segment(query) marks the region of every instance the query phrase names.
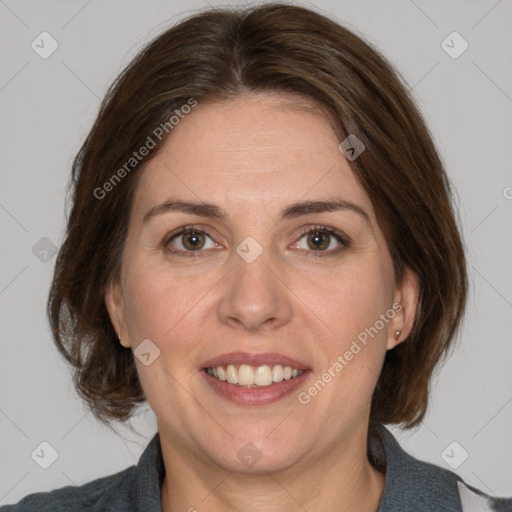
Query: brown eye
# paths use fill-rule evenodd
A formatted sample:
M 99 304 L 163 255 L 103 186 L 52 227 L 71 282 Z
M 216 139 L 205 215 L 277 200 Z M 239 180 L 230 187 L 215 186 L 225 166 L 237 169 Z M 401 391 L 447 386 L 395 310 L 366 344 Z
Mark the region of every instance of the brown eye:
M 314 226 L 302 232 L 298 242 L 294 243 L 294 248 L 303 250 L 311 256 L 334 256 L 350 246 L 349 239 L 342 233 L 327 227 L 318 226 Z
M 185 255 L 194 252 L 200 253 L 204 249 L 218 248 L 219 247 L 211 238 L 208 234 L 201 230 L 190 228 L 182 228 L 167 239 L 164 245 L 170 253 Z
M 205 238 L 203 233 L 191 231 L 192 232 L 183 233 L 181 234 L 183 246 L 187 249 L 192 250 L 197 250 L 202 248 L 205 244 Z
M 328 248 L 330 243 L 330 235 L 325 233 L 319 232 L 318 231 L 308 235 L 307 239 L 308 245 L 312 250 L 323 250 Z

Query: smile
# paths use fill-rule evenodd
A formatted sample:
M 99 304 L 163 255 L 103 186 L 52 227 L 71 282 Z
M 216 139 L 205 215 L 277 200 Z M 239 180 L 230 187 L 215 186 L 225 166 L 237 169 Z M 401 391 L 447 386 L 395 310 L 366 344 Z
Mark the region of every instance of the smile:
M 303 371 L 289 366 L 284 366 L 279 364 L 271 366 L 265 364 L 257 366 L 253 366 L 246 364 L 237 365 L 233 364 L 229 364 L 225 366 L 207 367 L 206 371 L 210 376 L 224 382 L 235 385 L 246 387 L 264 387 L 287 380 L 293 379 L 302 375 Z

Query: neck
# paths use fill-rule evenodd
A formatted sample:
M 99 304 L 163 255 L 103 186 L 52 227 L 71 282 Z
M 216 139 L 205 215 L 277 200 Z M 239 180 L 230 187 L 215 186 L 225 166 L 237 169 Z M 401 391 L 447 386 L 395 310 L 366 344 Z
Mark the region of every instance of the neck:
M 161 438 L 166 475 L 161 488 L 162 511 L 216 512 L 236 511 L 241 512 L 296 512 L 296 510 L 350 512 L 365 510 L 373 512 L 377 511 L 386 481 L 385 474 L 374 468 L 368 460 L 366 449 L 367 431 L 345 440 L 316 458 L 280 471 L 253 473 L 236 473 L 222 469 L 199 455 L 193 455 L 183 446 L 173 444 Z

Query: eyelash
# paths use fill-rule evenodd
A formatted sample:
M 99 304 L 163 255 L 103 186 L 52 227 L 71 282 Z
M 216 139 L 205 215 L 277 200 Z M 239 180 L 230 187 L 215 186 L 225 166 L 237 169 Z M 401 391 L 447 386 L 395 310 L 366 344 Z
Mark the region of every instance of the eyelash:
M 342 233 L 322 225 L 315 225 L 305 229 L 300 233 L 299 240 L 306 235 L 319 232 L 333 237 L 333 238 L 342 245 L 336 249 L 328 251 L 314 250 L 309 250 L 305 252 L 312 257 L 318 257 L 335 256 L 342 250 L 351 246 L 348 237 Z M 162 244 L 166 252 L 175 255 L 190 257 L 200 257 L 203 250 L 191 251 L 185 251 L 177 249 L 170 249 L 169 246 L 170 242 L 181 235 L 194 231 L 196 233 L 202 234 L 207 236 L 213 240 L 209 234 L 199 226 L 195 225 L 190 225 L 182 227 L 165 237 Z

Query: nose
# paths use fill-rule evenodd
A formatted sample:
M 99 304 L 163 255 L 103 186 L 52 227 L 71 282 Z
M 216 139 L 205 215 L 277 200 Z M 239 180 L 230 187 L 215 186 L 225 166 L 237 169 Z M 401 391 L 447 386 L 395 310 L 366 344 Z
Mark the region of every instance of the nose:
M 287 287 L 276 265 L 273 265 L 265 250 L 254 261 L 248 262 L 237 253 L 233 254 L 234 266 L 223 281 L 224 290 L 218 303 L 218 314 L 221 322 L 232 327 L 253 331 L 272 328 L 274 329 L 289 322 L 292 317 L 293 308 L 290 290 Z

